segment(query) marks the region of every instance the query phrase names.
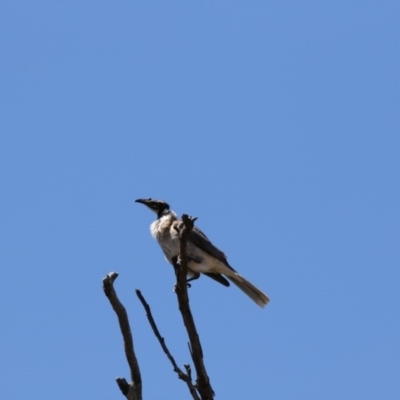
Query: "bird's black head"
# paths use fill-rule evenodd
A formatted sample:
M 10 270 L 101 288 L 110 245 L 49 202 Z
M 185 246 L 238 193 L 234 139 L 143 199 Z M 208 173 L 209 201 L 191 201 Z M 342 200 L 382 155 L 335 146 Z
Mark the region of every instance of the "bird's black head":
M 156 213 L 159 218 L 164 212 L 169 210 L 169 205 L 165 202 L 160 200 L 156 200 L 150 198 L 146 199 L 138 199 L 134 201 L 145 205 L 151 210 Z

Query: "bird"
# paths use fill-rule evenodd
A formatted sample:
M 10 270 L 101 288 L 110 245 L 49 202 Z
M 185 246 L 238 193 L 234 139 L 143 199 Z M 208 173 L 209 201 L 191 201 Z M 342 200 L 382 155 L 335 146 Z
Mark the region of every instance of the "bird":
M 268 296 L 243 277 L 234 269 L 229 264 L 227 260 L 227 256 L 215 246 L 211 242 L 201 230 L 194 226 L 189 235 L 186 247 L 187 257 L 188 261 L 187 266 L 188 271 L 187 282 L 197 279 L 203 274 L 211 278 L 225 286 L 230 286 L 229 280 L 240 289 L 258 305 L 263 308 L 269 301 Z M 176 213 L 170 209 L 169 204 L 163 201 L 150 198 L 146 199 L 138 199 L 134 201 L 140 203 L 146 206 L 157 215 L 157 219 L 150 225 L 150 230 L 151 234 L 158 242 L 168 262 L 173 265 L 180 253 L 180 238 L 179 234 L 183 221 L 178 218 Z

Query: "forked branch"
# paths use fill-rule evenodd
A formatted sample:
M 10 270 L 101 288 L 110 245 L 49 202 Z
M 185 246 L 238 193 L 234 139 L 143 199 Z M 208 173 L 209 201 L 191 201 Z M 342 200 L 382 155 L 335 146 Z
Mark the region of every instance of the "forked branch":
M 178 366 L 174 358 L 171 354 L 165 343 L 164 339 L 161 335 L 156 324 L 152 315 L 150 307 L 144 298 L 140 290 L 136 290 L 136 293 L 144 308 L 148 319 L 152 329 L 162 348 L 167 357 L 171 363 L 175 372 L 177 373 L 178 377 L 186 383 L 191 394 L 194 400 L 201 400 L 197 393 L 195 386 L 193 385 L 190 370 L 190 366 L 187 370 L 188 365 L 185 365 L 185 369 L 189 372 L 186 375 Z
M 126 358 L 130 369 L 131 379 L 131 383 L 129 383 L 123 378 L 117 378 L 116 380 L 119 387 L 124 396 L 129 400 L 142 400 L 142 381 L 138 362 L 134 350 L 133 341 L 129 322 L 125 307 L 120 302 L 114 289 L 113 283 L 118 276 L 118 273 L 112 272 L 107 275 L 103 280 L 103 290 L 118 318 L 120 328 L 123 338 Z

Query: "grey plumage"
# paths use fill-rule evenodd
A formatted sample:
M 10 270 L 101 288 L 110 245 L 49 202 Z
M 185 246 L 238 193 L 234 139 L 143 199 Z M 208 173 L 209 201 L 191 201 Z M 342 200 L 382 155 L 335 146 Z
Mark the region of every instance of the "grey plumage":
M 188 278 L 195 278 L 201 273 L 212 278 L 225 286 L 229 286 L 229 282 L 224 278 L 226 277 L 262 308 L 269 302 L 269 298 L 261 291 L 234 270 L 229 264 L 226 256 L 223 252 L 213 245 L 204 233 L 195 226 L 190 234 L 187 244 L 188 266 Z M 157 219 L 151 224 L 150 229 L 152 235 L 159 243 L 168 261 L 172 264 L 172 259 L 180 254 L 180 250 L 179 229 L 182 222 L 173 211 L 169 210 L 169 206 L 166 202 L 150 199 L 139 199 L 135 201 L 145 205 L 157 214 Z

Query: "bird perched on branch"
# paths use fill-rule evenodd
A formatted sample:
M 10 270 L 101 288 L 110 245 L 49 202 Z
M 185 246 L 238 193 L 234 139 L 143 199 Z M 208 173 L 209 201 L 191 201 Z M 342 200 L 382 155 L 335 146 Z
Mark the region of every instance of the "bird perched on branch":
M 203 232 L 200 231 L 197 227 L 193 227 L 188 239 L 186 249 L 188 261 L 187 265 L 188 269 L 188 282 L 195 279 L 199 278 L 201 273 L 215 280 L 225 286 L 230 286 L 227 278 L 252 299 L 257 304 L 263 308 L 269 301 L 269 297 L 240 275 L 229 265 L 226 255 L 212 244 Z M 169 262 L 174 266 L 174 260 L 180 255 L 180 237 L 179 233 L 182 222 L 165 201 L 149 199 L 138 199 L 134 201 L 145 205 L 157 215 L 157 219 L 151 224 L 150 229 L 152 236 L 157 240 Z

